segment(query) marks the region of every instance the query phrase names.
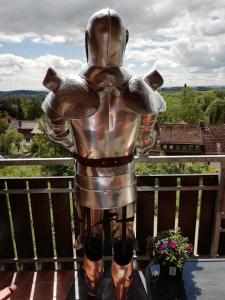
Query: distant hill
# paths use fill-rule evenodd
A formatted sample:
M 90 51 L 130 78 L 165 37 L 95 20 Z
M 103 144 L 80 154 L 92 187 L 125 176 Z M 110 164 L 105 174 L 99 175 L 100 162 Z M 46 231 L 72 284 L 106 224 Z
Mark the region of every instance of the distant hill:
M 219 90 L 224 90 L 225 88 L 225 86 L 190 86 L 190 88 L 191 88 L 198 91 L 202 91 Z M 177 92 L 181 90 L 183 88 L 180 86 L 176 86 L 174 87 L 163 87 L 162 86 L 161 91 L 168 92 Z
M 15 90 L 11 91 L 0 91 L 0 97 L 45 97 L 47 94 L 47 92 L 43 91 L 25 90 Z M 218 90 L 225 89 L 225 86 L 189 86 L 192 88 L 196 90 L 201 91 Z M 180 86 L 175 86 L 173 87 L 163 87 L 162 86 L 161 91 L 168 92 L 177 92 L 181 90 L 183 88 Z
M 13 91 L 0 91 L 0 97 L 42 97 L 46 95 L 48 93 L 44 91 L 22 90 L 15 90 Z

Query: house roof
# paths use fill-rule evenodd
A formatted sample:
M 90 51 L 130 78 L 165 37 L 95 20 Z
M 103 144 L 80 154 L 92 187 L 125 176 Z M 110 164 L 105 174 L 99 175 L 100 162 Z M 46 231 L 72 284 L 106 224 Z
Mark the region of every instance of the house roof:
M 225 153 L 225 124 L 217 124 L 213 125 L 208 125 L 203 128 L 202 129 L 202 134 L 203 142 L 206 154 L 214 154 Z
M 9 129 L 13 129 L 28 130 L 32 131 L 38 124 L 40 122 L 37 120 L 18 120 L 14 119 L 10 122 Z
M 203 143 L 201 131 L 199 126 L 197 125 L 183 124 L 161 124 L 163 125 L 159 125 L 160 143 L 163 144 L 188 144 L 199 145 L 203 145 Z
M 35 126 L 35 128 L 30 132 L 33 134 L 39 134 L 43 133 L 39 128 L 39 124 L 38 122 Z

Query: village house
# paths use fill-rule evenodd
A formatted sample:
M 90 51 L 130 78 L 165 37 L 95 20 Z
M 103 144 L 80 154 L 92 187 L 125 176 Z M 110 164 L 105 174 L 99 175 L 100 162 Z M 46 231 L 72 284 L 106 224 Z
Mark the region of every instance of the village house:
M 159 131 L 160 149 L 167 155 L 184 155 L 207 154 L 225 154 L 225 124 L 205 125 L 178 124 L 177 124 L 163 124 L 159 126 Z
M 38 129 L 39 121 L 38 119 L 34 120 L 21 120 L 11 119 L 9 126 L 9 129 L 14 129 L 18 130 L 18 132 L 23 134 L 23 139 L 21 143 L 21 145 L 23 145 L 30 144 L 31 140 L 34 136 L 35 134 L 40 133 L 40 130 Z

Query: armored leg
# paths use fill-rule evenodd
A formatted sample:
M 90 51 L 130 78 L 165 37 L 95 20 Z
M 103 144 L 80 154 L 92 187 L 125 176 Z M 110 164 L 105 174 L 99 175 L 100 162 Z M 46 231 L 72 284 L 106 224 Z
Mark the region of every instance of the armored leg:
M 102 221 L 103 214 L 102 210 L 86 208 L 78 205 L 77 209 L 78 215 L 81 221 L 81 232 L 80 241 L 82 245 L 84 250 L 83 267 L 85 274 L 86 280 L 88 287 L 88 294 L 94 296 L 97 294 L 98 284 L 99 279 L 103 272 L 104 267 L 103 258 L 103 236 L 102 225 L 98 223 Z
M 133 251 L 136 246 L 136 242 L 133 230 L 133 220 L 135 209 L 135 204 L 133 203 L 122 208 L 114 209 L 113 211 L 118 214 L 118 220 L 112 221 L 113 251 L 114 258 L 112 264 L 112 277 L 115 288 L 115 300 L 125 300 L 131 283 L 133 270 L 132 263 Z

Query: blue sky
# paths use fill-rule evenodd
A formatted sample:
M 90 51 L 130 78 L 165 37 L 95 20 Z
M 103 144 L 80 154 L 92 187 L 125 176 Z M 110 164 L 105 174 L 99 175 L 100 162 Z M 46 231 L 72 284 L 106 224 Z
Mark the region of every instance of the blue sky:
M 163 76 L 166 86 L 184 85 L 184 83 L 191 85 L 225 85 L 225 0 L 160 0 L 143 1 L 123 0 L 106 1 L 56 0 L 23 0 L 17 1 L 7 0 L 1 0 L 0 13 L 0 90 L 27 89 L 42 90 L 42 80 L 48 67 L 52 67 L 64 77 L 78 74 L 86 62 L 84 47 L 84 33 L 88 19 L 95 11 L 107 7 L 117 10 L 123 19 L 130 33 L 130 38 L 125 54 L 124 65 L 135 74 L 141 75 L 153 69 L 158 69 Z

